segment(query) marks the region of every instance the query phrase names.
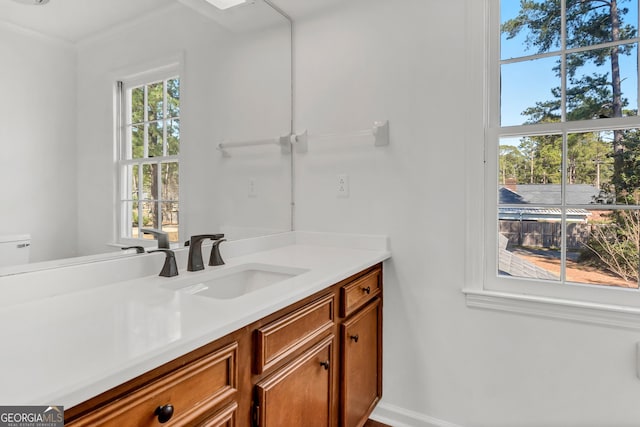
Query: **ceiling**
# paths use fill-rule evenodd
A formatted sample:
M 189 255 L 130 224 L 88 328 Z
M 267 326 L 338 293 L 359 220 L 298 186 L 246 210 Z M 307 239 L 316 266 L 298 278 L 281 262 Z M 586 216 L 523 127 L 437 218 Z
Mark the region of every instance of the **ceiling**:
M 259 25 L 260 9 L 267 7 L 258 0 L 253 8 L 246 6 L 219 11 L 204 0 L 50 0 L 47 4 L 39 6 L 24 4 L 11 0 L 0 0 L 0 21 L 19 26 L 73 44 L 118 25 L 135 20 L 153 11 L 174 6 L 181 3 L 203 13 L 230 30 L 241 30 Z M 273 3 L 295 19 L 306 16 L 348 0 L 272 0 Z
M 176 0 L 52 0 L 47 4 L 39 6 L 18 3 L 11 0 L 0 0 L 0 20 L 52 37 L 73 43 L 111 27 L 137 18 L 155 8 L 161 8 L 173 4 Z

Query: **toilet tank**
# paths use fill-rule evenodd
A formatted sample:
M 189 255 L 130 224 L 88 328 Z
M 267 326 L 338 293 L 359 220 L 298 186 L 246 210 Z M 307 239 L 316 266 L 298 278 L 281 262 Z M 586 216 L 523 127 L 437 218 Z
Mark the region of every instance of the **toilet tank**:
M 13 265 L 26 264 L 29 262 L 31 239 L 29 234 L 14 234 L 10 235 L 0 235 L 0 267 Z

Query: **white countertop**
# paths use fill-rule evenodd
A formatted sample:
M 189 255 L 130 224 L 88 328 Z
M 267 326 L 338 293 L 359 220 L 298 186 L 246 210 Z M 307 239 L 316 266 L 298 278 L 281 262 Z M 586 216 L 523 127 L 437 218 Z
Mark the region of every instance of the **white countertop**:
M 154 275 L 79 289 L 18 302 L 0 308 L 0 339 L 2 346 L 0 357 L 0 405 L 62 405 L 68 408 L 219 338 L 390 257 L 385 238 L 372 236 L 338 238 L 320 233 L 292 233 L 291 243 L 265 250 L 263 243 L 257 252 L 225 258 L 226 266 L 209 267 L 199 272 L 189 272 L 180 264 L 180 274 L 172 279 Z M 167 289 L 167 285 L 234 268 L 247 262 L 306 269 L 302 274 L 234 299 L 219 300 Z M 247 253 L 250 243 L 243 242 L 244 248 L 236 253 Z

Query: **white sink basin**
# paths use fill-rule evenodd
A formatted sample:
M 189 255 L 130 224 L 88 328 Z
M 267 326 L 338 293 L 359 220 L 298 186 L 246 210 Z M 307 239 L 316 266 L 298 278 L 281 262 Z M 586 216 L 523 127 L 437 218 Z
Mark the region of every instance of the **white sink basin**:
M 251 263 L 228 268 L 222 271 L 217 271 L 210 274 L 199 274 L 197 280 L 188 280 L 162 285 L 164 288 L 193 295 L 217 299 L 233 299 L 286 280 L 308 271 L 309 270 L 299 268 L 262 264 L 255 264 Z

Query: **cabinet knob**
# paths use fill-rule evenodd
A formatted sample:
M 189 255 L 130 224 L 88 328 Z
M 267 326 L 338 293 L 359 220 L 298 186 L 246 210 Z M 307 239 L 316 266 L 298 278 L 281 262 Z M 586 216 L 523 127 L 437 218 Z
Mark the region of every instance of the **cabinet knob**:
M 170 404 L 169 404 L 157 407 L 154 413 L 158 418 L 159 423 L 165 423 L 169 421 L 172 417 L 174 412 L 174 407 Z
M 320 365 L 326 370 L 328 370 L 330 366 L 330 362 L 328 361 L 327 361 L 320 362 Z
M 359 339 L 359 335 L 357 334 L 355 335 L 351 335 L 349 338 L 355 342 L 357 343 Z
M 371 290 L 370 286 L 367 286 L 365 289 L 363 286 L 362 290 L 364 293 L 369 294 L 370 294 Z

